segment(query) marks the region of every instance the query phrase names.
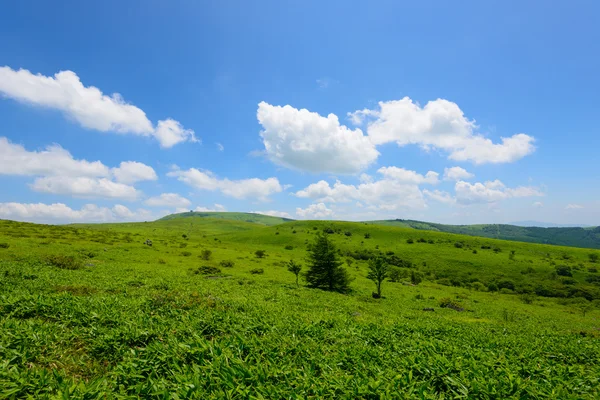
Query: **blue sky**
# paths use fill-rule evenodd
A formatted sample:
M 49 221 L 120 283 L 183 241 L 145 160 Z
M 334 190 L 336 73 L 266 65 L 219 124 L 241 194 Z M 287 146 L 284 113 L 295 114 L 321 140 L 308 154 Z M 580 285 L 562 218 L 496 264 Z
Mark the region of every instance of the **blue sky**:
M 341 2 L 142 1 L 60 2 L 19 1 L 3 5 L 0 24 L 0 218 L 42 222 L 150 220 L 172 212 L 194 209 L 261 212 L 292 217 L 360 220 L 407 218 L 449 223 L 502 223 L 530 220 L 568 224 L 600 225 L 600 184 L 597 123 L 600 26 L 596 22 L 600 6 L 592 1 Z

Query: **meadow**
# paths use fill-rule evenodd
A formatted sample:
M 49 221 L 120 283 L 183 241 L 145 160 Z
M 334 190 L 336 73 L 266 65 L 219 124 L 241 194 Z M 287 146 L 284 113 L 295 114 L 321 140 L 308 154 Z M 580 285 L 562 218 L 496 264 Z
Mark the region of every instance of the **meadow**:
M 371 224 L 323 221 L 290 221 L 264 216 L 185 213 L 154 222 L 55 226 L 0 221 L 0 398 L 63 399 L 145 398 L 166 399 L 307 399 L 311 398 L 426 399 L 480 398 L 485 399 L 600 399 L 600 267 L 595 250 L 516 242 Z M 305 265 L 307 246 L 321 230 L 328 233 L 353 280 L 350 293 L 342 294 L 308 288 L 285 268 L 290 259 Z M 381 300 L 372 297 L 375 286 L 367 277 L 367 260 L 381 254 L 393 265 L 395 282 L 384 281 Z

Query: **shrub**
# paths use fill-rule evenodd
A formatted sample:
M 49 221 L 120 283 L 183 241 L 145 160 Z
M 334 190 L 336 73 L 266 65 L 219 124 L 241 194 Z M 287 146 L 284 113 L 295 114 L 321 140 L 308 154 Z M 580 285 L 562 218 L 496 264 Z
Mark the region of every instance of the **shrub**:
M 165 264 L 167 263 L 164 259 L 160 258 L 158 260 L 159 265 L 160 264 Z
M 294 247 L 291 245 L 286 245 L 285 248 L 287 250 L 293 250 Z
M 438 284 L 446 286 L 453 286 L 451 281 L 447 278 L 441 278 L 436 281 Z
M 535 269 L 532 268 L 532 267 L 528 267 L 520 272 L 522 273 L 520 274 L 525 274 L 523 275 L 535 273 Z
M 493 251 L 496 253 L 498 253 L 502 251 L 501 248 L 497 247 L 493 248 Z
M 266 251 L 264 250 L 259 250 L 255 251 L 255 256 L 258 258 L 264 258 L 266 255 Z
M 46 257 L 46 262 L 50 265 L 61 269 L 70 270 L 77 270 L 83 268 L 83 263 L 78 259 L 72 256 L 62 255 L 50 255 Z
M 589 267 L 588 270 L 589 273 L 597 273 L 598 271 L 598 269 L 594 267 Z
M 345 230 L 344 235 L 348 237 L 352 236 L 352 232 L 348 231 L 346 231 Z
M 235 264 L 234 261 L 230 260 L 224 260 L 220 262 L 219 265 L 224 268 L 230 268 L 234 267 Z
M 388 279 L 392 282 L 399 282 L 399 281 L 407 276 L 406 272 L 408 271 L 402 269 L 395 266 L 389 266 L 388 271 Z
M 424 238 L 420 238 L 416 241 L 419 243 L 425 243 L 427 242 Z
M 570 266 L 562 265 L 555 267 L 556 274 L 560 276 L 572 277 L 572 271 Z
M 429 239 L 428 242 L 428 244 L 434 244 L 435 242 L 431 239 Z
M 411 238 L 410 238 L 406 240 L 406 243 L 409 244 L 413 244 L 414 242 L 415 241 Z
M 510 280 L 505 279 L 503 280 L 502 280 L 497 283 L 497 287 L 500 289 L 508 289 L 512 291 L 516 290 L 515 289 L 515 283 Z
M 535 301 L 536 297 L 534 294 L 524 294 L 520 296 L 520 299 L 526 304 L 531 304 Z
M 497 284 L 493 282 L 490 282 L 487 287 L 488 287 L 488 290 L 492 292 L 495 292 L 499 290 L 499 288 Z
M 200 258 L 207 261 L 211 259 L 212 255 L 212 251 L 207 249 L 205 249 L 201 251 Z
M 441 300 L 440 298 L 439 306 L 443 308 L 450 308 L 458 311 L 462 311 L 464 310 L 460 303 L 450 298 L 442 298 Z
M 364 236 L 365 239 L 369 239 L 371 238 L 371 234 L 369 233 L 365 233 Z
M 188 237 L 186 234 L 182 234 L 182 238 L 185 239 L 189 238 Z
M 478 281 L 476 281 L 472 283 L 472 289 L 479 292 L 483 292 L 487 289 L 485 285 L 482 283 Z
M 181 252 L 181 255 L 185 257 L 188 257 L 192 255 L 192 253 L 188 251 L 185 251 Z
M 250 272 L 250 274 L 262 274 L 264 273 L 264 269 L 262 268 L 254 268 L 256 269 L 252 269 L 248 272 Z
M 333 234 L 336 232 L 330 227 L 326 228 L 325 227 L 324 232 L 328 234 Z
M 491 246 L 487 245 L 483 245 L 482 244 L 481 249 L 489 249 L 487 250 L 491 249 Z
M 212 266 L 201 266 L 195 271 L 194 272 L 195 274 L 210 275 L 216 275 L 221 274 L 221 270 L 219 268 Z
M 504 294 L 514 294 L 514 291 L 508 288 L 501 288 L 499 292 L 499 293 Z
M 472 253 L 474 254 L 478 254 L 478 251 L 475 249 L 473 249 Z
M 600 258 L 600 256 L 596 253 L 590 253 L 588 257 L 589 257 L 589 261 L 593 263 L 597 263 Z
M 293 230 L 292 233 L 295 234 L 298 232 L 295 230 Z
M 10 247 L 10 244 L 6 243 L 0 243 L 0 248 L 5 249 L 6 249 Z
M 413 263 L 407 260 L 400 259 L 400 258 L 394 255 L 393 255 L 386 258 L 386 262 L 391 265 L 404 268 L 412 268 L 414 267 Z
M 423 278 L 423 274 L 417 271 L 413 271 L 415 270 L 411 271 L 411 283 L 415 285 L 417 285 L 422 282 Z
M 464 246 L 465 245 L 461 242 L 455 242 L 454 245 L 455 248 L 463 248 Z

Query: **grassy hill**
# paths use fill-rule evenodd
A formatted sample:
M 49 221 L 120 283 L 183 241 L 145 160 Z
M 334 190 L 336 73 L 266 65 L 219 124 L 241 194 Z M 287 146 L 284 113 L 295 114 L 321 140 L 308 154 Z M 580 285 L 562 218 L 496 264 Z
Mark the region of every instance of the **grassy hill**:
M 320 221 L 291 221 L 269 226 L 264 220 L 230 219 L 198 215 L 141 223 L 56 226 L 0 221 L 0 398 L 194 398 L 198 399 L 305 398 L 389 399 L 396 398 L 600 398 L 600 350 L 600 274 L 589 249 L 543 245 L 363 223 Z M 327 231 L 353 280 L 351 294 L 331 293 L 296 285 L 294 276 L 284 266 L 292 259 L 304 264 L 308 245 L 319 231 Z M 366 278 L 368 258 L 381 253 L 394 267 L 400 279 L 383 282 L 383 299 L 372 299 L 373 283 Z M 451 303 L 463 311 L 442 307 Z M 258 257 L 255 251 L 264 249 L 266 256 Z
M 391 220 L 371 221 L 368 223 L 388 226 L 407 227 L 423 230 L 428 230 L 508 240 L 578 247 L 600 249 L 600 227 L 592 227 L 588 228 L 572 227 L 547 228 L 535 227 L 525 227 L 513 225 L 495 224 L 469 225 L 448 225 L 409 220 L 401 220 Z
M 163 217 L 161 220 L 169 220 L 181 218 L 188 218 L 192 217 L 199 218 L 226 219 L 226 220 L 247 222 L 270 226 L 280 224 L 285 222 L 292 221 L 292 219 L 277 217 L 254 213 L 232 212 L 187 212 L 183 213 L 174 214 Z

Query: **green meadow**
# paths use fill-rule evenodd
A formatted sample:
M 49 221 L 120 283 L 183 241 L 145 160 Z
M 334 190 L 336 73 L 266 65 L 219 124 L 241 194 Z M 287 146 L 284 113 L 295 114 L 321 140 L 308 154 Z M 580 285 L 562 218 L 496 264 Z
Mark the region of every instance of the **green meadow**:
M 104 399 L 108 398 L 193 399 L 593 399 L 600 398 L 600 251 L 502 240 L 373 224 L 324 221 L 288 221 L 273 217 L 228 213 L 184 213 L 153 222 L 56 226 L 0 221 L 0 399 Z M 285 267 L 292 259 L 306 267 L 307 247 L 321 230 L 327 232 L 352 279 L 350 292 L 344 294 L 308 288 Z M 393 280 L 382 283 L 382 299 L 374 299 L 375 284 L 366 278 L 369 258 L 383 255 L 393 270 Z

